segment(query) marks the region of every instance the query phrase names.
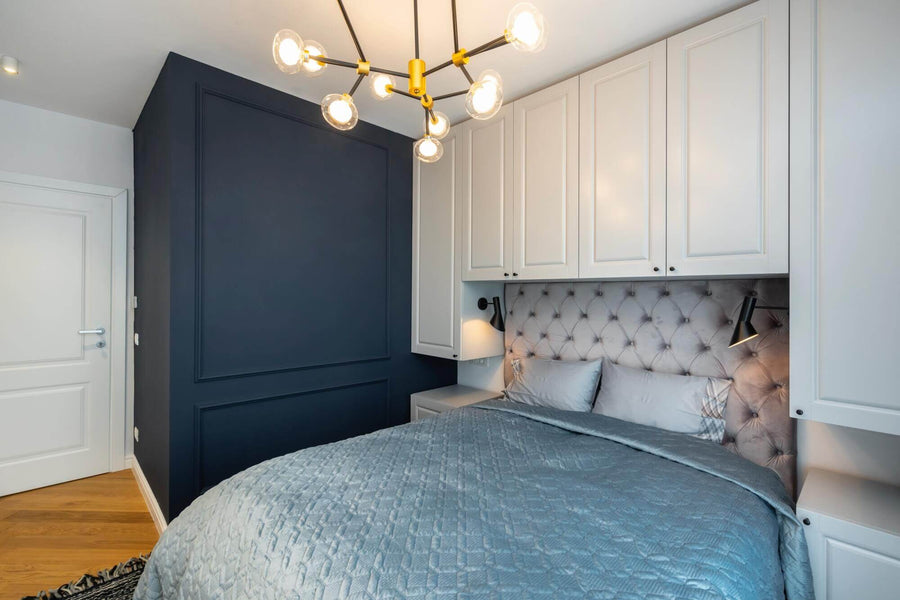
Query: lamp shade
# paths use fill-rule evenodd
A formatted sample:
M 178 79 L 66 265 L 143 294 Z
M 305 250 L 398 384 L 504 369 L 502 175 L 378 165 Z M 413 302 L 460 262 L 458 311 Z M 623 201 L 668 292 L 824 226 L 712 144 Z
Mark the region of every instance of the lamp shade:
M 755 297 L 746 296 L 743 300 L 738 320 L 729 344 L 729 348 L 734 347 L 758 336 L 758 333 L 751 323 L 753 312 L 756 306 L 757 301 Z
M 492 300 L 494 311 L 494 313 L 490 320 L 490 324 L 497 330 L 502 332 L 505 331 L 505 325 L 500 304 L 500 299 L 498 296 L 494 296 Z

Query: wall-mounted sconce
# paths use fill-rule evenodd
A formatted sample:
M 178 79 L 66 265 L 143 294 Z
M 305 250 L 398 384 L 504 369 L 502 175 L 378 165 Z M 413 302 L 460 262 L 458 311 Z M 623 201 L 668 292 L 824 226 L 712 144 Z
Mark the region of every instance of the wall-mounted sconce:
M 11 75 L 19 75 L 19 61 L 15 58 L 11 56 L 7 55 L 2 55 L 0 58 L 0 67 L 2 67 L 3 71 Z
M 788 307 L 774 306 L 756 306 L 757 301 L 755 297 L 745 296 L 743 300 L 738 320 L 735 327 L 729 346 L 729 348 L 734 347 L 758 336 L 758 333 L 751 323 L 751 321 L 755 308 L 774 310 L 789 310 Z
M 493 305 L 494 313 L 490 320 L 490 324 L 499 331 L 505 331 L 505 327 L 500 302 L 500 298 L 495 295 L 490 303 L 487 299 L 483 297 L 478 300 L 477 305 L 480 310 L 486 310 L 491 303 Z

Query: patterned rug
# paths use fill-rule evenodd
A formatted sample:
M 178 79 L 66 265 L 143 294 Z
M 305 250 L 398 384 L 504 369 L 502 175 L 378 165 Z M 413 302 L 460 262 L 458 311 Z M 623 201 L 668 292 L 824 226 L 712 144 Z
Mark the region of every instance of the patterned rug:
M 96 575 L 86 574 L 76 581 L 71 582 L 53 590 L 40 592 L 35 596 L 29 596 L 21 600 L 55 600 L 59 599 L 74 600 L 131 600 L 139 579 L 143 571 L 149 555 L 133 558 L 110 569 L 101 572 Z

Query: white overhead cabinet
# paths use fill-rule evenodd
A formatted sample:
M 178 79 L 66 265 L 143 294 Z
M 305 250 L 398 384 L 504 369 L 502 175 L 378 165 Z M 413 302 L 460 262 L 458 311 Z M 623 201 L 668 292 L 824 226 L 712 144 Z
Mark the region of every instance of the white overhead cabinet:
M 578 277 L 578 117 L 579 85 L 576 77 L 540 91 L 515 102 L 513 106 L 515 131 L 514 138 L 513 279 L 569 279 Z
M 900 114 L 900 40 L 896 35 L 900 17 L 900 3 L 869 0 L 849 3 L 842 0 L 796 0 L 791 6 L 791 413 L 802 418 L 900 435 L 900 395 L 897 390 L 897 344 L 900 337 L 900 321 L 896 317 L 900 285 L 900 259 L 898 182 Z
M 414 159 L 413 170 L 413 224 L 411 352 L 458 360 L 468 360 L 500 355 L 504 352 L 502 333 L 494 329 L 488 321 L 492 315 L 491 308 L 483 312 L 477 308 L 478 297 L 502 296 L 502 284 L 489 282 L 462 284 L 460 276 L 459 193 L 463 180 L 459 167 L 462 155 L 459 142 L 464 128 L 458 128 L 442 140 L 445 154 L 437 163 L 426 164 Z
M 597 68 L 580 76 L 580 111 L 579 276 L 583 278 L 664 276 L 666 272 L 666 41 L 654 45 Z
M 462 222 L 462 280 L 501 280 L 511 277 L 513 262 L 513 218 L 513 108 L 508 104 L 489 120 L 470 120 L 458 126 L 457 136 L 461 145 L 461 173 L 460 210 Z
M 788 273 L 788 3 L 784 0 L 762 0 L 667 39 L 667 70 L 668 153 L 667 157 L 668 197 L 668 267 L 670 274 L 693 276 Z

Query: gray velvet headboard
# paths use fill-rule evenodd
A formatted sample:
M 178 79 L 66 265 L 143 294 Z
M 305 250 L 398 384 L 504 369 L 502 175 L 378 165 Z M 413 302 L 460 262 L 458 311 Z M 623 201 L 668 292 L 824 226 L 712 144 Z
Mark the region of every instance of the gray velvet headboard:
M 593 360 L 605 357 L 621 365 L 661 372 L 730 378 L 733 382 L 725 410 L 726 426 L 724 445 L 739 455 L 776 471 L 793 497 L 796 475 L 795 425 L 789 415 L 788 392 L 788 324 L 786 311 L 757 310 L 752 321 L 760 336 L 730 350 L 728 345 L 744 295 L 757 296 L 760 305 L 787 306 L 788 279 L 752 280 L 607 282 L 510 283 L 505 286 L 506 326 L 505 380 L 509 382 L 513 358 L 532 356 L 562 360 Z

